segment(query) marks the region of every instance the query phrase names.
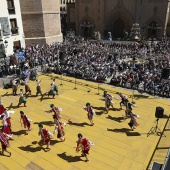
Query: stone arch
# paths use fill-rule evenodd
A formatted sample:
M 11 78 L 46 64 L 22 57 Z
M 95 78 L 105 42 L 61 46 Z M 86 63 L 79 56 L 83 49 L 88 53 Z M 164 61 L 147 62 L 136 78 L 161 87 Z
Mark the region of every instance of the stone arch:
M 89 37 L 93 35 L 94 29 L 95 27 L 94 22 L 92 18 L 88 16 L 83 17 L 80 21 L 80 28 L 81 28 L 79 32 L 80 32 L 80 35 L 87 37 Z
M 147 26 L 146 33 L 147 37 L 150 38 L 157 38 L 162 36 L 164 27 L 163 28 L 163 24 L 159 17 L 155 16 L 152 17 L 147 20 L 145 25 Z
M 89 22 L 89 23 L 94 25 L 94 22 L 92 18 L 88 16 L 83 17 L 80 21 L 80 24 L 83 24 L 85 22 Z
M 113 37 L 120 38 L 122 38 L 124 36 L 124 32 L 126 31 L 130 33 L 130 32 L 133 22 L 134 24 L 133 19 L 129 13 L 124 9 L 117 9 L 119 10 L 115 10 L 112 12 L 107 16 L 105 17 L 107 18 L 106 21 L 105 29 L 106 33 L 108 32 L 112 32 Z M 116 25 L 117 22 L 120 25 Z M 122 27 L 123 25 L 123 29 Z M 118 37 L 119 36 L 121 37 Z

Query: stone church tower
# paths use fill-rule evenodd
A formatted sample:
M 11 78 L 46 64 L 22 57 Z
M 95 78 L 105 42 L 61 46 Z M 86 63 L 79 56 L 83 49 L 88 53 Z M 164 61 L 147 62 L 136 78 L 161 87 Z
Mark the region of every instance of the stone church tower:
M 23 25 L 24 33 L 26 44 L 50 44 L 54 42 L 62 42 L 63 40 L 63 36 L 61 32 L 60 13 L 60 0 L 20 0 L 21 12 Z

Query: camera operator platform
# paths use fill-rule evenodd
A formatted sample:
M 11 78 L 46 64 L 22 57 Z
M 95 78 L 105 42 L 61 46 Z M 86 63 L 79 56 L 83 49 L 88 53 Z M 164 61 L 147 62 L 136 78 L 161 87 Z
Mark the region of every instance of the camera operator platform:
M 161 135 L 165 137 L 166 137 L 162 131 L 161 133 L 161 130 L 158 126 L 158 122 L 159 120 L 158 117 L 154 123 L 156 123 L 155 127 L 152 127 L 148 133 L 147 132 L 147 137 L 153 134 L 155 134 L 159 136 Z

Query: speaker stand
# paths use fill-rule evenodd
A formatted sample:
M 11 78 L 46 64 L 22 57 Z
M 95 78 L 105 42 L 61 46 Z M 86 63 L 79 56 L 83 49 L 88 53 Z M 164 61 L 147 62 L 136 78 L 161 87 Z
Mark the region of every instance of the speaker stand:
M 158 123 L 159 119 L 156 119 L 155 124 L 156 122 L 156 126 L 151 128 L 149 132 L 147 133 L 147 137 L 153 134 L 157 134 L 155 135 L 160 136 L 162 133 L 162 136 L 166 137 L 163 132 L 160 131 L 162 130 L 158 127 Z

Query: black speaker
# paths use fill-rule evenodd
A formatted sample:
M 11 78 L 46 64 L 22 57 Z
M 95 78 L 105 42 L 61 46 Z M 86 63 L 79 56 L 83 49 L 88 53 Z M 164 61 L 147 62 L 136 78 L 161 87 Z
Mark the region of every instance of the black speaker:
M 164 79 L 168 79 L 170 76 L 170 68 L 163 68 L 162 71 L 162 78 Z
M 164 109 L 161 107 L 156 107 L 155 116 L 157 118 L 163 118 Z

